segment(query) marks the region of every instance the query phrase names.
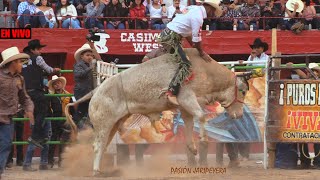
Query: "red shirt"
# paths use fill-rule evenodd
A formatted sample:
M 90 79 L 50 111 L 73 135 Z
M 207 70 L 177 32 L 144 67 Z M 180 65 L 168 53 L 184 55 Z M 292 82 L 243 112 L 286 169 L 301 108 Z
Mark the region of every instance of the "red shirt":
M 144 18 L 146 17 L 145 12 L 146 14 L 146 7 L 143 5 L 139 5 L 141 6 L 137 6 L 133 8 L 130 8 L 129 13 L 130 11 L 130 17 L 132 17 L 135 18 L 133 17 L 140 18 Z

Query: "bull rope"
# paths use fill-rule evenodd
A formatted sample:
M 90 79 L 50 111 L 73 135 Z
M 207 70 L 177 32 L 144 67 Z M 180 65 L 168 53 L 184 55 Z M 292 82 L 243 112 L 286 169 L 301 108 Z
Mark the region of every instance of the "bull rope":
M 125 99 L 125 103 L 129 114 L 132 114 L 129 109 L 126 95 L 124 91 L 124 88 L 122 78 L 122 73 L 119 73 L 121 83 L 122 91 L 124 95 Z
M 301 149 L 302 153 L 307 159 L 311 159 L 312 160 L 320 155 L 320 151 L 319 150 L 318 154 L 313 157 L 307 156 L 304 151 L 304 143 L 302 143 L 302 148 Z

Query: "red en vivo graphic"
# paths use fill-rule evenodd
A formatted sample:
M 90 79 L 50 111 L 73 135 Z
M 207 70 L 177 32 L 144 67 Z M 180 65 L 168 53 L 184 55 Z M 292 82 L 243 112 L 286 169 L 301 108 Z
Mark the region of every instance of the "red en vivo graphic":
M 0 39 L 31 39 L 31 28 L 0 28 Z

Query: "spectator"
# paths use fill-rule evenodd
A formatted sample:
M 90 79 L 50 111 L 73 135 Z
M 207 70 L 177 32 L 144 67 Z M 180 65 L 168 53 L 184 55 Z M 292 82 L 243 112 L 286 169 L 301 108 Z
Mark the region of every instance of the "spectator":
M 89 28 L 94 28 L 96 27 L 100 29 L 104 29 L 103 22 L 102 24 L 102 19 L 97 18 L 99 17 L 103 17 L 103 13 L 105 6 L 106 5 L 99 1 L 101 0 L 93 0 L 93 1 L 88 4 L 87 3 L 86 10 L 88 18 L 86 18 L 85 22 L 86 28 L 91 29 Z
M 268 45 L 267 43 L 262 41 L 260 38 L 257 38 L 253 41 L 255 42 L 251 45 L 250 46 L 252 50 L 250 55 L 247 61 L 265 61 L 265 63 L 258 64 L 254 64 L 254 65 L 259 66 L 265 66 L 268 60 L 269 60 L 269 56 L 265 53 L 268 49 Z M 244 62 L 241 60 L 238 62 L 241 64 Z
M 165 28 L 166 26 L 162 20 L 162 13 L 166 13 L 167 12 L 166 9 L 165 4 L 162 3 L 162 0 L 160 1 L 160 5 L 159 3 L 159 0 L 152 0 L 152 4 L 151 5 L 150 0 L 147 0 L 149 12 L 150 12 L 151 24 L 152 29 L 161 30 Z
M 92 42 L 87 42 L 90 44 L 85 44 L 80 48 L 76 51 L 74 55 L 76 62 L 74 66 L 74 78 L 75 82 L 74 91 L 74 95 L 76 99 L 79 99 L 88 93 L 93 90 L 94 87 L 93 70 L 95 66 L 94 59 L 98 60 L 102 60 L 100 56 L 97 52 Z M 77 111 L 75 114 L 75 120 L 77 124 L 80 129 L 83 127 L 83 122 L 87 119 L 88 115 L 88 110 L 89 102 L 85 102 L 80 104 L 79 105 Z
M 142 4 L 144 0 L 134 0 L 133 4 L 132 5 L 129 10 L 130 15 L 131 19 L 129 24 L 131 29 L 147 29 L 148 25 L 148 21 L 146 17 L 146 7 Z
M 57 28 L 56 18 L 53 10 L 50 3 L 48 3 L 48 0 L 42 0 L 36 5 L 38 6 L 36 10 L 36 12 L 43 12 L 43 13 L 45 16 L 46 20 L 49 24 L 49 28 Z
M 4 50 L 1 54 L 3 60 L 0 64 L 0 89 L 1 87 L 0 96 L 0 135 L 0 179 L 4 171 L 9 153 L 11 148 L 13 136 L 13 127 L 12 118 L 18 111 L 18 103 L 20 103 L 25 112 L 26 117 L 30 118 L 30 124 L 34 124 L 34 120 L 33 116 L 34 106 L 30 98 L 26 92 L 25 85 L 23 78 L 20 74 L 21 73 L 22 65 L 29 57 L 29 55 L 22 53 L 20 53 L 17 47 L 12 47 Z
M 125 19 L 121 18 L 108 18 L 111 17 L 127 17 L 128 15 L 127 9 L 126 6 L 121 5 L 118 0 L 112 0 L 112 3 L 108 4 L 105 11 L 105 17 L 108 17 L 107 22 L 108 22 L 107 27 L 109 29 L 125 29 Z M 124 7 L 126 8 L 123 8 Z
M 301 13 L 304 7 L 304 6 L 303 2 L 299 0 L 293 1 L 294 0 L 290 0 L 286 3 L 285 16 L 284 20 L 284 24 L 282 28 L 283 29 L 285 29 L 290 30 L 294 24 L 300 22 L 300 19 L 294 19 L 297 18 L 302 17 L 302 13 Z M 301 29 L 302 27 L 302 29 L 304 28 L 303 25 L 299 28 Z
M 18 12 L 18 7 L 20 3 L 20 2 L 24 2 L 26 0 L 11 0 L 11 4 L 10 11 L 11 9 L 11 14 L 17 14 Z
M 47 45 L 42 45 L 38 39 L 28 41 L 28 46 L 24 48 L 24 52 L 30 55 L 30 60 L 29 58 L 28 64 L 24 65 L 22 72 L 25 79 L 26 88 L 28 93 L 35 105 L 35 113 L 34 111 L 35 121 L 34 126 L 31 126 L 32 134 L 28 139 L 29 144 L 27 150 L 26 157 L 24 163 L 24 170 L 29 171 L 35 171 L 31 167 L 31 162 L 35 146 L 42 148 L 44 144 L 48 141 L 48 132 L 49 128 L 45 120 L 48 110 L 48 102 L 45 96 L 44 86 L 43 71 L 49 74 L 52 74 L 60 71 L 60 68 L 53 68 L 48 66 L 41 55 L 41 49 Z
M 49 23 L 47 22 L 45 17 L 42 11 L 36 11 L 36 6 L 33 4 L 34 0 L 27 0 L 25 1 L 20 3 L 18 7 L 18 19 L 19 25 L 20 27 L 31 28 L 41 27 L 45 28 L 49 27 Z
M 81 16 L 84 14 L 82 13 L 86 13 L 87 5 L 88 4 L 92 2 L 92 0 L 71 0 L 73 1 L 72 4 L 76 7 L 77 13 L 78 14 Z
M 265 28 L 263 29 L 267 30 L 274 28 L 278 28 L 276 27 L 281 24 L 282 20 L 279 18 L 275 18 L 278 17 L 283 17 L 284 15 L 284 11 L 281 11 L 281 7 L 280 5 L 280 9 L 274 4 L 274 0 L 269 1 L 271 2 L 267 1 L 268 2 L 264 5 L 266 6 L 261 7 L 261 16 L 264 17 L 273 17 L 271 18 L 265 18 L 260 20 L 260 25 L 264 26 L 266 26 L 261 28 Z
M 181 14 L 183 9 L 184 9 L 187 7 L 183 5 L 180 3 L 180 0 L 174 0 L 174 1 L 173 5 L 169 6 L 167 9 L 167 18 L 173 19 L 172 18 L 177 14 Z
M 242 18 L 238 23 L 239 30 L 249 30 L 249 28 L 252 24 L 253 27 L 253 30 L 257 30 L 259 26 L 258 27 L 258 22 L 260 15 L 260 10 L 259 5 L 256 4 L 256 0 L 247 0 L 247 3 L 242 4 L 240 8 L 240 11 Z
M 15 139 L 18 141 L 23 141 L 24 121 L 15 121 L 14 124 L 14 131 Z M 18 166 L 22 166 L 23 164 L 23 145 L 16 145 L 16 165 Z M 12 145 L 11 151 L 8 157 L 6 166 L 7 168 L 11 168 L 13 165 L 14 147 L 14 145 Z M 20 104 L 19 103 L 18 110 L 19 108 L 18 112 L 15 116 L 15 117 L 22 118 L 24 117 L 24 110 L 22 109 Z
M 307 25 L 311 24 L 313 30 L 314 29 L 319 29 L 320 27 L 319 20 L 316 16 L 316 11 L 314 5 L 311 5 L 310 0 L 305 0 L 304 3 L 303 17 L 305 18 L 305 23 L 303 23 Z
M 232 0 L 223 0 L 222 3 L 223 3 L 222 6 L 223 12 L 221 18 L 218 19 L 218 29 L 221 30 L 232 30 L 234 25 L 236 25 L 238 29 L 238 19 L 235 19 L 241 16 L 240 12 L 237 9 L 236 10 Z
M 69 1 L 65 0 L 60 0 L 60 2 L 57 7 L 57 11 L 56 16 L 57 14 L 57 19 L 60 21 L 62 21 L 62 28 L 67 28 L 80 29 L 80 23 L 78 19 L 77 21 L 77 12 L 74 6 L 75 5 L 70 4 Z
M 64 111 L 65 107 L 69 102 L 70 104 L 71 98 L 69 97 L 52 97 L 50 103 L 50 107 L 52 111 L 52 116 L 55 117 L 64 117 L 65 115 Z M 49 93 L 52 94 L 71 94 L 65 90 L 66 83 L 66 79 L 63 77 L 59 77 L 55 75 L 51 78 L 53 79 L 48 82 Z M 51 141 L 60 141 L 64 132 L 64 123 L 66 122 L 60 121 L 51 121 L 52 132 Z M 59 145 L 51 145 L 49 146 L 49 150 L 48 157 L 49 165 L 50 165 L 52 169 L 54 165 L 54 155 L 56 147 L 58 146 L 59 152 L 59 156 L 58 165 L 60 168 L 62 160 L 62 155 L 61 157 L 64 147 L 65 146 L 61 144 Z

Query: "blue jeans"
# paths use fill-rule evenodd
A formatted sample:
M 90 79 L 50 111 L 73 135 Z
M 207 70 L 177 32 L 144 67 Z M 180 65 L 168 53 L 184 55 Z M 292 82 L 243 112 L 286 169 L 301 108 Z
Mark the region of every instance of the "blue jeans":
M 0 123 L 0 175 L 2 174 L 4 170 L 6 165 L 7 159 L 11 150 L 11 147 L 13 138 L 14 124 L 12 123 L 8 124 L 4 124 Z
M 119 23 L 117 27 L 114 26 L 110 23 L 108 23 L 107 26 L 108 29 L 125 29 L 125 25 L 123 23 Z
M 47 23 L 46 19 L 44 15 L 41 11 L 35 14 L 40 16 L 30 16 L 30 11 L 27 9 L 26 9 L 19 18 L 19 26 L 21 27 L 25 27 L 26 24 L 30 24 L 32 26 L 30 27 L 36 28 L 41 26 L 42 27 Z M 24 15 L 26 16 L 23 16 Z
M 239 22 L 238 25 L 238 30 L 246 30 L 245 27 L 244 23 L 243 22 Z M 253 30 L 258 30 L 258 28 L 256 22 L 251 22 L 247 25 L 250 27 L 250 25 L 253 25 Z
M 23 166 L 31 166 L 33 154 L 34 154 L 34 149 L 35 151 L 36 146 L 32 144 L 29 144 L 27 148 L 27 149 L 24 161 Z M 45 148 L 41 149 L 40 161 L 40 165 L 47 165 L 48 163 L 48 158 L 49 146 L 48 144 L 44 144 L 43 147 Z M 45 131 L 49 134 L 47 135 L 50 136 L 51 128 L 51 122 L 47 120 L 44 126 Z
M 101 21 L 95 18 L 89 18 L 85 21 L 85 25 L 87 29 L 90 29 L 96 27 L 100 29 L 104 29 L 104 27 Z
M 62 21 L 62 28 L 68 28 L 70 27 L 70 23 L 71 21 L 71 25 L 73 29 L 80 29 L 81 27 L 80 28 L 80 24 L 79 20 L 70 18 L 68 18 Z

